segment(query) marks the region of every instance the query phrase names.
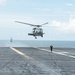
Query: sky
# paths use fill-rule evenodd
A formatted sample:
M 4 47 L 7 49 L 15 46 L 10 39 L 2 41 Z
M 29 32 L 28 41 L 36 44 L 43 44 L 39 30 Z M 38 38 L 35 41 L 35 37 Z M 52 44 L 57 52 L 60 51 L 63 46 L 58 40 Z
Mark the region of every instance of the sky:
M 44 33 L 45 33 L 43 38 L 41 37 L 37 37 L 38 39 L 36 40 L 62 40 L 60 41 L 65 40 L 70 40 L 75 41 L 75 0 L 0 0 L 0 40 L 8 40 L 12 37 L 15 40 L 34 40 L 36 39 L 32 36 L 28 36 L 28 33 L 31 33 L 33 27 L 26 25 L 17 23 L 14 21 L 21 21 L 26 23 L 37 24 L 42 24 L 46 22 L 48 22 L 48 24 L 43 26 L 42 28 L 43 28 Z

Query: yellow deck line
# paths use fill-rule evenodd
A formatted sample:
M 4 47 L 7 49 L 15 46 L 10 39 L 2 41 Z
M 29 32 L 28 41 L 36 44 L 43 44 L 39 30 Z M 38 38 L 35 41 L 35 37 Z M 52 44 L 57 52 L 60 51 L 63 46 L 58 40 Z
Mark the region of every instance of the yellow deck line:
M 28 59 L 34 59 L 29 56 L 16 49 L 12 47 L 10 47 L 12 50 L 19 54 Z

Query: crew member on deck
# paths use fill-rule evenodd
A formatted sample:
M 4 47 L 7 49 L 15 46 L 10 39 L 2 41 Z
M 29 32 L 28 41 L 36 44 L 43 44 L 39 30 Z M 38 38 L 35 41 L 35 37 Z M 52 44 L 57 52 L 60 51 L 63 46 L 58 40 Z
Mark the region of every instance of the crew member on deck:
M 53 50 L 53 46 L 51 44 L 50 49 L 52 53 Z

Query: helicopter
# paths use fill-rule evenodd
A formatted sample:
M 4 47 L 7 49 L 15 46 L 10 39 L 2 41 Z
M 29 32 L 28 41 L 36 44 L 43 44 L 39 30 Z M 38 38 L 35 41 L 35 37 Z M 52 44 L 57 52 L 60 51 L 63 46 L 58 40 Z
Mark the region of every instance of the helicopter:
M 32 33 L 29 33 L 27 34 L 35 37 L 36 40 L 38 35 L 39 36 L 43 37 L 44 36 L 42 35 L 46 33 L 43 33 L 43 29 L 41 27 L 44 25 L 48 24 L 48 22 L 45 23 L 40 25 L 36 25 L 28 23 L 17 21 L 15 21 L 15 22 L 28 25 L 35 27 L 32 29 Z

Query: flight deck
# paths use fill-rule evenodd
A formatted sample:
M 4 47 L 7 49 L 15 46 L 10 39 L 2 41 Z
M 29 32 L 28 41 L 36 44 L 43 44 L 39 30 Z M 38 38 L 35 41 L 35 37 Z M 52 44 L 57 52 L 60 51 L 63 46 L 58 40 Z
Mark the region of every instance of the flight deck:
M 43 48 L 45 47 L 40 48 L 26 47 L 0 47 L 0 75 L 75 75 L 75 49 L 73 48 L 54 48 L 52 54 L 49 49 L 50 48 Z

